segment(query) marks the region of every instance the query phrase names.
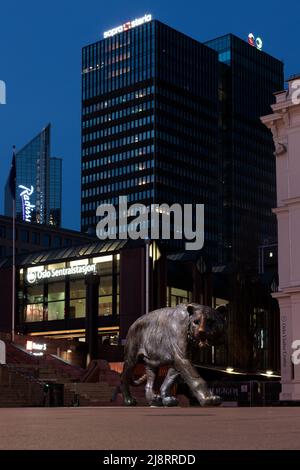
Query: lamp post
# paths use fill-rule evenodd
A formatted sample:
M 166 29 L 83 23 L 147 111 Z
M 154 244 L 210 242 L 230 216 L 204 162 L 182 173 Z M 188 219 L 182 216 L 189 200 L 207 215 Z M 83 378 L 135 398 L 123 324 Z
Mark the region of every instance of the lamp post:
M 148 237 L 145 240 L 145 270 L 146 268 L 145 275 L 145 313 L 149 313 L 149 263 L 150 249 L 150 245 L 151 241 Z

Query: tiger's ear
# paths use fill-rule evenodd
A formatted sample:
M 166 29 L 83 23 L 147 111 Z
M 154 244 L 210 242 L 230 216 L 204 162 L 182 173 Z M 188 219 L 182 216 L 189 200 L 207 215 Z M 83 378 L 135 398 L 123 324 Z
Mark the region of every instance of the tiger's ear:
M 189 314 L 189 315 L 193 315 L 194 313 L 194 306 L 192 304 L 188 304 L 187 306 L 187 310 Z

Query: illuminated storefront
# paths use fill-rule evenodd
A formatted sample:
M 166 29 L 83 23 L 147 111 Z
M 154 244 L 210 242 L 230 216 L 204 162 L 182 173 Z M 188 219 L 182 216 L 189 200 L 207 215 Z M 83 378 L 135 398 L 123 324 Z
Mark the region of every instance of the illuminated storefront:
M 99 298 L 99 316 L 119 315 L 119 255 L 109 255 L 95 258 L 77 260 L 20 269 L 20 293 L 24 293 L 20 302 L 20 317 L 24 323 L 60 320 L 71 318 L 85 318 L 86 314 L 85 306 L 86 300 L 85 276 L 91 273 L 96 273 L 100 275 Z
M 107 326 L 109 322 L 113 328 L 118 321 L 120 300 L 120 253 L 105 254 L 97 253 L 85 256 L 83 252 L 79 259 L 71 259 L 77 250 L 74 248 L 70 250 L 62 250 L 67 255 L 71 255 L 56 262 L 42 262 L 35 265 L 30 264 L 18 269 L 18 323 L 23 331 L 30 334 L 42 330 L 46 335 L 48 331 L 58 330 L 55 336 L 59 337 L 59 329 L 64 337 L 69 335 L 64 333 L 66 329 L 70 331 L 69 336 L 74 337 L 75 330 L 83 332 L 75 337 L 84 337 L 85 331 L 85 322 L 87 315 L 86 307 L 87 303 L 87 279 L 92 275 L 99 275 L 98 302 L 98 308 L 99 326 Z

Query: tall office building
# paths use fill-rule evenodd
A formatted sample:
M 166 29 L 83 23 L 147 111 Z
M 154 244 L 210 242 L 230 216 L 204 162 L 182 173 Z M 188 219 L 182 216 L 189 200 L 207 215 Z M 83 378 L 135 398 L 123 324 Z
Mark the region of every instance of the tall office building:
M 283 80 L 282 63 L 232 35 L 203 44 L 147 16 L 104 33 L 104 39 L 83 49 L 82 88 L 82 231 L 95 231 L 97 222 L 96 209 L 101 202 L 117 205 L 119 195 L 128 195 L 128 203 L 165 204 L 205 203 L 205 252 L 213 263 L 235 261 L 241 251 L 240 239 L 249 231 L 249 224 L 264 239 L 271 235 L 276 236 L 271 214 L 275 191 L 275 172 L 273 158 L 272 138 L 262 125 L 259 119 L 273 100 L 272 92 L 282 88 Z
M 276 242 L 276 219 L 271 210 L 276 206 L 276 180 L 273 139 L 271 133 L 265 130 L 259 116 L 270 113 L 270 106 L 274 101 L 273 93 L 284 88 L 283 63 L 254 46 L 231 34 L 204 43 L 218 52 L 220 65 L 219 71 L 220 121 L 219 119 L 220 142 L 218 159 L 222 172 L 222 215 L 223 237 L 222 263 L 233 261 L 242 266 L 250 260 L 257 264 L 258 246 Z
M 82 158 L 82 230 L 96 229 L 96 207 L 101 203 L 111 203 L 118 205 L 118 195 L 128 195 L 128 203 L 142 203 L 148 206 L 152 203 L 205 203 L 206 247 L 214 250 L 217 237 L 218 213 L 218 196 L 217 192 L 218 174 L 217 156 L 218 116 L 218 56 L 215 51 L 157 21 L 150 21 L 120 34 L 116 34 L 83 49 Z
M 16 154 L 16 213 L 17 219 L 27 222 L 33 222 L 41 224 L 60 226 L 61 222 L 62 177 L 62 159 L 58 158 L 50 157 L 50 136 L 51 126 L 49 125 L 19 151 Z M 5 215 L 12 216 L 12 199 L 8 179 L 5 189 Z

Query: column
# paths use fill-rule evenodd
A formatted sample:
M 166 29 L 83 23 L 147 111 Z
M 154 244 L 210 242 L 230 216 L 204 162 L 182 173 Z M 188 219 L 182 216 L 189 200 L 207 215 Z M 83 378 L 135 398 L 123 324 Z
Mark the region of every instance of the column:
M 86 342 L 88 350 L 87 359 L 87 367 L 93 359 L 98 359 L 98 321 L 99 299 L 99 294 L 100 276 L 92 274 L 86 277 Z

